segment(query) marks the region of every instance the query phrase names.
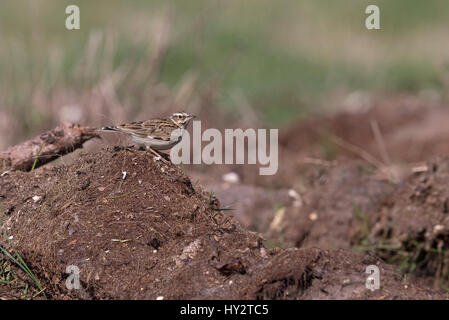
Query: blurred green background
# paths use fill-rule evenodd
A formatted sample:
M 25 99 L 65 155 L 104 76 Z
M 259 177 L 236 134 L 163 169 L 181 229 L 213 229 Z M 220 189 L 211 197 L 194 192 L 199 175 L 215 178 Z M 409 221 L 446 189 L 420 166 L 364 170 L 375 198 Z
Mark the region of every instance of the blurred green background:
M 0 147 L 3 148 L 65 120 L 94 125 L 158 115 L 175 108 L 191 109 L 206 108 L 233 115 L 245 112 L 254 114 L 266 126 L 284 126 L 300 117 L 343 101 L 353 92 L 376 94 L 403 92 L 414 94 L 424 92 L 441 93 L 445 88 L 449 59 L 449 0 L 375 0 L 285 0 L 169 1 L 105 0 L 101 1 L 21 0 L 2 0 L 0 8 Z M 70 4 L 79 5 L 81 13 L 81 30 L 68 31 L 65 27 L 65 7 Z M 380 7 L 381 30 L 366 30 L 365 25 L 365 7 L 373 3 Z

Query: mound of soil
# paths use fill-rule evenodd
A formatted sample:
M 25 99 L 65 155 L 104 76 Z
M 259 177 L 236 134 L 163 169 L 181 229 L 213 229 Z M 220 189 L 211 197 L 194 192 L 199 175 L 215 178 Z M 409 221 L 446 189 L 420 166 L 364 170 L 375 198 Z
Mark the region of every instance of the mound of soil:
M 276 189 L 266 188 L 240 183 L 231 183 L 224 181 L 217 181 L 213 179 L 207 179 L 203 174 L 200 179 L 202 185 L 208 190 L 214 193 L 220 201 L 221 207 L 226 209 L 225 213 L 236 217 L 241 224 L 246 228 L 252 231 L 263 233 L 267 231 L 272 220 L 276 207 L 283 206 L 287 206 L 293 203 L 292 199 L 288 194 L 289 189 Z
M 351 112 L 340 112 L 334 115 L 314 117 L 297 122 L 287 129 L 282 131 L 280 138 L 281 148 L 300 154 L 329 159 L 337 158 L 342 155 L 349 157 L 359 157 L 361 156 L 334 143 L 331 136 L 336 136 L 348 143 L 363 149 L 380 160 L 387 160 L 394 162 L 415 162 L 424 161 L 433 156 L 449 155 L 449 149 L 446 142 L 449 138 L 449 129 L 446 124 L 449 120 L 449 110 L 446 103 L 429 101 L 416 96 L 397 96 L 387 98 L 383 97 L 375 100 L 369 108 Z M 388 159 L 383 158 L 381 143 L 385 144 L 385 151 L 388 155 Z M 375 130 L 373 124 L 378 126 L 380 137 L 376 138 Z
M 316 247 L 327 249 L 351 248 L 355 237 L 362 232 L 366 232 L 365 227 L 368 217 L 376 212 L 385 197 L 395 189 L 395 185 L 390 181 L 377 174 L 377 170 L 365 162 L 354 160 L 336 161 L 325 166 L 321 165 L 312 166 L 304 179 L 303 189 L 301 193 L 302 205 L 298 206 L 291 205 L 278 212 L 278 220 L 272 224 L 266 233 L 266 237 L 276 242 L 282 246 L 291 247 Z
M 179 167 L 158 161 L 146 152 L 135 150 L 109 150 L 83 155 L 72 164 L 59 167 L 44 167 L 28 173 L 11 172 L 0 177 L 0 198 L 5 216 L 1 231 L 6 233 L 10 240 L 1 237 L 0 244 L 8 250 L 17 250 L 45 288 L 47 297 L 58 299 L 153 299 L 160 297 L 167 299 L 251 299 L 360 298 L 379 299 L 444 297 L 404 282 L 394 269 L 371 255 L 358 255 L 344 251 L 328 251 L 320 249 L 267 249 L 258 235 L 246 230 L 234 219 L 223 214 L 217 199 L 197 185 L 193 186 L 190 180 Z M 372 292 L 365 288 L 366 267 L 372 264 L 379 266 L 381 274 L 381 289 Z M 67 266 L 79 267 L 81 290 L 69 290 L 66 286 Z
M 448 254 L 449 244 L 449 158 L 437 158 L 427 163 L 422 169 L 408 177 L 385 201 L 382 208 L 370 217 L 371 231 L 370 229 L 369 243 L 381 256 L 390 261 L 401 265 L 404 271 L 413 272 L 419 276 L 431 276 L 448 281 L 449 275 L 449 258 Z

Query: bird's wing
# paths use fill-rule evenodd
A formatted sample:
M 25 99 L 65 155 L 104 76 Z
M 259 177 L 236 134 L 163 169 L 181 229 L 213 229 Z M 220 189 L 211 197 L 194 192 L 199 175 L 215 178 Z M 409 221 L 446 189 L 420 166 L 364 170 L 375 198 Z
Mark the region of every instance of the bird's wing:
M 168 120 L 166 119 L 155 119 L 151 120 L 143 121 L 138 121 L 123 125 L 117 126 L 122 132 L 126 133 L 143 138 L 148 138 L 160 140 L 169 141 L 171 136 L 171 132 L 177 127 Z

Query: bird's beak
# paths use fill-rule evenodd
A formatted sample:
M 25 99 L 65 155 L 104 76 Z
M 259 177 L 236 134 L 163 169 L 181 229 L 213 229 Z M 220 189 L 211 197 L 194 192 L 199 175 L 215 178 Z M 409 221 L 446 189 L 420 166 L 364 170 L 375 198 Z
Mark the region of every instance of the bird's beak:
M 196 118 L 196 115 L 193 114 L 189 114 L 189 116 L 191 119 Z

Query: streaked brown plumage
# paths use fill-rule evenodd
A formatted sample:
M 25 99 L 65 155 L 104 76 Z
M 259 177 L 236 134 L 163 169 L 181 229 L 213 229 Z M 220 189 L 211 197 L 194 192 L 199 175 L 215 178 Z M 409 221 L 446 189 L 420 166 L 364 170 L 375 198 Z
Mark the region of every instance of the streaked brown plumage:
M 182 138 L 182 131 L 187 128 L 190 122 L 195 116 L 195 115 L 183 112 L 177 112 L 166 118 L 146 120 L 147 121 L 137 121 L 116 126 L 104 127 L 100 130 L 104 131 L 121 132 L 130 135 L 134 142 L 139 146 L 144 146 L 150 149 L 160 150 L 164 150 L 172 148 L 176 144 L 180 142 Z

